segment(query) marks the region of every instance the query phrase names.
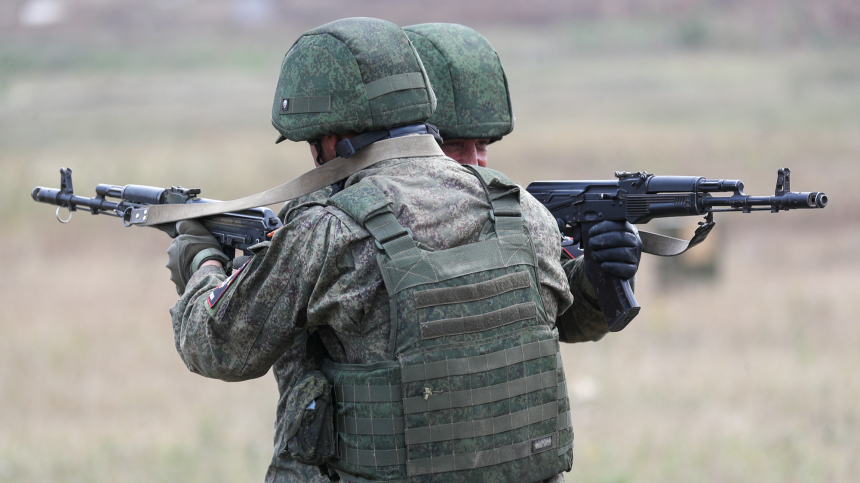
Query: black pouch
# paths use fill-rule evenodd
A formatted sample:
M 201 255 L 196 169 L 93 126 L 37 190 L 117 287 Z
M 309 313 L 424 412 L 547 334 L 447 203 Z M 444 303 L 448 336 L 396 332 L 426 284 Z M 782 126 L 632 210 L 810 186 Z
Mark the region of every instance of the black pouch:
M 332 386 L 324 375 L 319 371 L 309 371 L 302 374 L 292 389 L 286 403 L 284 422 L 284 436 L 278 451 L 278 457 L 289 456 L 301 463 L 317 466 L 324 464 L 335 455 L 335 433 L 332 395 Z

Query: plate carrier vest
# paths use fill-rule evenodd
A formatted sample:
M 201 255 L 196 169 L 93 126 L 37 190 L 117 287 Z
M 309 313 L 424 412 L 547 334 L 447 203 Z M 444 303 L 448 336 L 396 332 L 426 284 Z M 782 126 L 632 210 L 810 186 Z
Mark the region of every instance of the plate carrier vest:
M 569 406 L 556 329 L 545 313 L 539 290 L 535 249 L 521 216 L 518 187 L 495 170 L 466 166 L 480 179 L 492 206 L 490 218 L 495 230 L 481 241 L 440 251 L 430 251 L 417 247 L 410 230 L 398 223 L 383 192 L 368 182 L 360 182 L 333 196 L 329 201 L 360 223 L 376 241 L 378 262 L 389 297 L 390 315 L 389 361 L 367 364 L 324 363 L 323 372 L 333 382 L 336 402 L 337 456 L 329 464 L 346 482 L 541 481 L 571 468 L 573 440 Z

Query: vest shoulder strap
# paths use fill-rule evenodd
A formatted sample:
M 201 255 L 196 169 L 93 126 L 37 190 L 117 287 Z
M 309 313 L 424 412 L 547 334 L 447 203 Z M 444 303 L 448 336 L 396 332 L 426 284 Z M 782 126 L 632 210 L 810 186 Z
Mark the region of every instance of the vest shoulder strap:
M 502 236 L 506 233 L 521 233 L 523 224 L 520 203 L 520 188 L 503 174 L 495 170 L 468 165 L 463 165 L 476 175 L 482 184 L 492 207 L 491 219 L 494 223 L 498 235 Z
M 418 249 L 412 237 L 412 232 L 402 226 L 395 217 L 391 208 L 391 204 L 383 192 L 371 183 L 363 180 L 329 198 L 328 203 L 339 208 L 367 229 L 376 242 L 377 247 L 393 258 L 414 253 Z

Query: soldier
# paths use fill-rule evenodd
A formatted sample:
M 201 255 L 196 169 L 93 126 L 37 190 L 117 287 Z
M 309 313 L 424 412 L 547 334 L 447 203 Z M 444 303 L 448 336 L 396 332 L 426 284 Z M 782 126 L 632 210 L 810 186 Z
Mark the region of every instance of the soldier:
M 463 164 L 487 167 L 487 146 L 513 131 L 514 119 L 506 76 L 499 57 L 487 39 L 471 28 L 459 24 L 429 23 L 404 27 L 404 31 L 413 43 L 422 60 L 437 98 L 437 109 L 428 121 L 436 126 L 444 140 L 442 148 L 446 155 Z
M 196 221 L 180 221 L 168 264 L 182 275 L 175 281 L 182 296 L 171 310 L 177 350 L 191 372 L 232 382 L 260 377 L 273 367 L 281 393 L 278 409 L 275 454 L 266 481 L 287 481 L 304 477 L 281 473 L 283 457 L 331 469 L 347 482 L 416 480 L 437 481 L 539 481 L 556 478 L 572 464 L 572 434 L 568 401 L 554 321 L 573 301 L 567 278 L 558 261 L 558 228 L 548 211 L 499 172 L 462 166 L 445 157 L 425 123 L 436 103 L 421 62 L 402 30 L 380 19 L 342 19 L 307 32 L 291 47 L 282 64 L 272 115 L 273 124 L 285 139 L 310 142 L 316 165 L 355 160 L 376 163 L 338 182 L 331 198 L 304 203 L 285 215 L 285 226 L 252 250 L 253 257 L 228 277 L 222 267 L 226 260 L 216 240 Z M 613 229 L 595 237 L 595 263 L 621 278 L 631 278 L 638 264 L 638 239 Z M 308 346 L 310 333 L 320 345 Z
M 488 159 L 488 145 L 496 142 L 512 132 L 515 124 L 507 78 L 498 55 L 488 40 L 476 31 L 463 25 L 447 23 L 427 23 L 403 28 L 420 56 L 437 99 L 437 107 L 428 122 L 437 127 L 444 141 L 441 147 L 447 156 L 462 164 L 486 167 Z M 583 260 L 573 260 L 582 256 L 582 251 L 575 247 L 572 239 L 566 238 L 563 243 L 562 262 L 575 299 L 581 301 L 559 317 L 557 324 L 563 342 L 595 341 L 601 339 L 608 331 L 593 287 L 584 275 Z M 631 232 L 636 228 L 628 225 L 617 228 Z

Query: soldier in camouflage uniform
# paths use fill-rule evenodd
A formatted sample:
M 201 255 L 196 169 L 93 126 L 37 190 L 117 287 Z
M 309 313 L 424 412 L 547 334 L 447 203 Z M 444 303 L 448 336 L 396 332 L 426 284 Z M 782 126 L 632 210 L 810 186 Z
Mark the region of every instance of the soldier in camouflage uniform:
M 437 98 L 437 109 L 427 122 L 437 126 L 444 141 L 441 147 L 446 155 L 463 164 L 487 167 L 487 146 L 513 131 L 514 119 L 506 76 L 499 57 L 487 39 L 471 28 L 459 24 L 429 23 L 403 27 L 419 54 Z
M 419 54 L 437 98 L 437 107 L 428 122 L 436 126 L 444 140 L 441 147 L 447 156 L 462 164 L 486 167 L 488 160 L 488 147 L 513 131 L 515 124 L 507 78 L 497 53 L 487 39 L 473 29 L 459 24 L 443 23 L 427 23 L 403 28 Z M 559 317 L 557 324 L 563 342 L 598 341 L 608 332 L 608 326 L 603 319 L 593 286 L 587 279 L 581 257 L 582 251 L 571 245 L 562 252 L 562 261 L 565 271 L 569 275 L 571 288 L 575 299 L 580 301 Z M 620 229 L 632 231 L 634 227 L 627 225 Z
M 432 114 L 436 101 L 420 61 L 402 31 L 388 22 L 372 19 L 344 19 L 305 33 L 284 57 L 273 109 L 273 123 L 285 139 L 311 142 L 317 165 L 350 155 L 378 162 L 338 183 L 334 197 L 307 202 L 284 214 L 285 226 L 252 250 L 254 257 L 227 277 L 216 240 L 194 221 L 180 222 L 170 260 L 183 275 L 177 287 L 184 294 L 171 310 L 177 350 L 190 371 L 234 382 L 259 377 L 273 367 L 281 391 L 275 453 L 267 480 L 288 481 L 278 466 L 279 455 L 291 455 L 314 465 L 323 460 L 346 481 L 534 481 L 549 479 L 570 468 L 572 445 L 567 396 L 554 327 L 555 316 L 575 303 L 559 259 L 559 229 L 549 213 L 533 198 L 496 171 L 468 169 L 445 157 L 423 122 Z M 594 248 L 604 268 L 629 279 L 638 264 L 637 249 L 614 241 Z

